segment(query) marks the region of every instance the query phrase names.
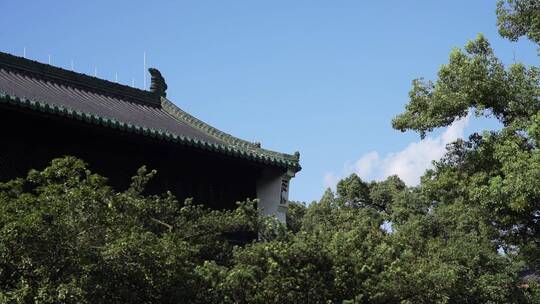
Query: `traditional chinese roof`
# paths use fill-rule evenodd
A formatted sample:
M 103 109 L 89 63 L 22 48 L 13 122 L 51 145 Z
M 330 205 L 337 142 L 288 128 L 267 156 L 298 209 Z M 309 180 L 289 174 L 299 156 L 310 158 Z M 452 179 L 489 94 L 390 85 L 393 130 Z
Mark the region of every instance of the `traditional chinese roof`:
M 151 91 L 142 90 L 128 86 L 0 52 L 0 104 L 46 113 L 67 119 L 79 120 L 86 123 L 136 134 L 216 153 L 223 154 L 263 164 L 282 167 L 296 171 L 300 170 L 298 151 L 293 155 L 276 152 L 261 148 L 260 144 L 245 141 L 218 130 L 185 112 L 164 96 L 167 86 L 157 69 L 150 69 L 152 76 Z

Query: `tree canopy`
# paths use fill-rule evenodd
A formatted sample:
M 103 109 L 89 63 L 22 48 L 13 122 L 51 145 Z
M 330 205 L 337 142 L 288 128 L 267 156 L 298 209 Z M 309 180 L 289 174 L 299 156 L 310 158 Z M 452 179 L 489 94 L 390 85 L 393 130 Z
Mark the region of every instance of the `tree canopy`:
M 179 202 L 172 195 L 144 196 L 144 186 L 155 172 L 141 168 L 127 191 L 117 192 L 107 186 L 107 178 L 91 173 L 83 161 L 70 157 L 55 160 L 44 170 L 30 172 L 27 177 L 0 184 L 0 301 L 12 303 L 159 303 L 328 303 L 464 303 L 523 303 L 539 299 L 539 291 L 533 281 L 526 289 L 518 273 L 524 266 L 516 249 L 502 255 L 499 251 L 499 230 L 481 219 L 484 211 L 463 200 L 440 204 L 431 198 L 442 186 L 435 182 L 423 189 L 407 187 L 398 177 L 393 176 L 384 181 L 367 183 L 354 174 L 339 183 L 335 194 L 329 189 L 320 201 L 309 204 L 291 203 L 287 227 L 271 218 L 260 218 L 253 202 L 240 203 L 235 210 L 216 211 L 193 205 L 190 200 Z M 243 244 L 235 243 L 234 235 L 256 231 L 259 236 Z
M 414 80 L 409 102 L 404 113 L 394 118 L 393 125 L 396 129 L 418 131 L 422 137 L 434 128 L 446 126 L 472 111 L 476 115 L 493 116 L 501 122 L 503 128 L 471 135 L 469 139 L 451 144 L 444 158 L 436 163 L 435 170 L 428 171 L 420 187 L 431 202 L 441 205 L 459 204 L 477 211 L 477 220 L 494 231 L 488 237 L 507 254 L 514 254 L 537 272 L 540 265 L 540 192 L 537 181 L 540 174 L 539 151 L 540 69 L 535 66 L 527 66 L 522 63 L 516 63 L 506 66 L 498 59 L 486 38 L 480 34 L 476 39 L 468 42 L 463 50 L 455 48 L 450 55 L 449 62 L 441 67 L 436 81 Z M 539 25 L 540 7 L 538 1 L 510 1 L 499 1 L 497 12 L 501 35 L 513 40 L 525 35 L 537 44 Z
M 536 44 L 540 44 L 540 2 L 533 0 L 506 0 L 504 1 L 499 1 L 497 7 L 497 23 L 500 35 L 513 41 L 517 41 L 520 37 L 525 36 Z

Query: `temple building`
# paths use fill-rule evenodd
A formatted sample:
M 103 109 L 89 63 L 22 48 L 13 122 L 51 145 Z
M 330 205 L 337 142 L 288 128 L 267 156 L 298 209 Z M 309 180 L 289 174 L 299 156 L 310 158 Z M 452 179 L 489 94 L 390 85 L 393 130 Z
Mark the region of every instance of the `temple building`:
M 185 112 L 165 97 L 167 86 L 158 69 L 149 69 L 151 80 L 150 90 L 143 90 L 0 52 L 0 137 L 2 142 L 0 152 L 0 182 L 28 174 L 29 169 L 43 169 L 52 159 L 68 155 L 75 156 L 87 162 L 93 171 L 107 177 L 111 185 L 119 190 L 126 189 L 137 169 L 144 165 L 158 172 L 150 184 L 148 192 L 159 193 L 169 190 L 180 200 L 191 197 L 197 202 L 216 209 L 234 208 L 236 201 L 258 198 L 260 213 L 274 216 L 284 222 L 288 204 L 289 181 L 300 169 L 298 152 L 291 155 L 263 149 L 260 144 L 245 141 L 218 130 Z

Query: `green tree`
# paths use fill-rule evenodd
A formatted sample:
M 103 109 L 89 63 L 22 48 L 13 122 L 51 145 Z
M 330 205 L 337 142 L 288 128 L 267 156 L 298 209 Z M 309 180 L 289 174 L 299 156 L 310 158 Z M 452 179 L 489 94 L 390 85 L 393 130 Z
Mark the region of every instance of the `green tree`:
M 537 183 L 540 173 L 539 135 L 540 99 L 540 71 L 538 67 L 516 63 L 506 66 L 498 59 L 486 38 L 480 34 L 476 39 L 467 43 L 464 49 L 454 49 L 450 55 L 449 62 L 440 68 L 436 81 L 415 80 L 409 94 L 410 100 L 404 113 L 397 116 L 393 121 L 393 127 L 402 131 L 411 130 L 419 132 L 422 137 L 435 128 L 447 126 L 458 119 L 472 113 L 478 116 L 494 117 L 502 123 L 501 129 L 472 135 L 469 139 L 451 144 L 444 158 L 436 164 L 434 169 L 427 172 L 419 188 L 421 194 L 433 208 L 449 208 L 455 206 L 474 214 L 479 228 L 476 234 L 490 241 L 509 258 L 529 270 L 538 271 L 540 266 L 540 190 Z M 525 35 L 535 43 L 539 43 L 540 7 L 537 1 L 499 1 L 497 11 L 500 34 L 514 41 Z
M 497 7 L 497 14 L 498 18 L 497 23 L 500 35 L 516 42 L 521 36 L 525 36 L 529 39 L 537 44 L 540 44 L 540 2 L 533 0 L 508 0 L 504 1 L 499 1 Z
M 336 203 L 340 204 L 342 206 L 361 207 L 371 205 L 371 200 L 369 194 L 369 188 L 368 184 L 361 180 L 359 176 L 355 174 L 351 174 L 350 176 L 346 178 L 339 181 L 336 187 L 337 199 Z
M 0 302 L 21 303 L 146 303 L 209 302 L 205 290 L 205 277 L 193 270 L 206 261 L 226 265 L 231 262 L 233 247 L 224 235 L 240 231 L 257 231 L 257 211 L 252 204 L 245 204 L 233 211 L 211 211 L 199 206 L 194 206 L 188 201 L 180 203 L 170 195 L 145 197 L 141 194 L 144 186 L 154 173 L 141 169 L 127 191 L 118 193 L 106 185 L 106 179 L 90 172 L 82 161 L 69 157 L 52 161 L 51 166 L 41 171 L 31 171 L 28 176 L 0 185 Z
M 286 218 L 286 222 L 288 229 L 295 233 L 297 232 L 301 229 L 304 216 L 307 208 L 305 203 L 299 202 L 290 202 L 289 205 L 287 212 Z

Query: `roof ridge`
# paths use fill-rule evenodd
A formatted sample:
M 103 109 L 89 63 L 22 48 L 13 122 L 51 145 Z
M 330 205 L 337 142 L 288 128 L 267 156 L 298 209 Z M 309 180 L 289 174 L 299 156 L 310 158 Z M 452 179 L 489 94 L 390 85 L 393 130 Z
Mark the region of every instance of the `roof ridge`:
M 187 123 L 211 136 L 223 141 L 228 144 L 244 149 L 249 152 L 272 156 L 275 156 L 297 162 L 299 157 L 297 153 L 293 155 L 274 151 L 261 148 L 259 143 L 254 143 L 238 138 L 220 130 L 210 125 L 188 113 L 177 106 L 173 102 L 162 96 L 161 101 L 163 109 L 176 118 Z
M 0 67 L 5 67 L 36 75 L 42 77 L 62 82 L 69 86 L 81 87 L 98 93 L 122 97 L 141 104 L 157 107 L 161 105 L 159 95 L 147 90 L 143 90 L 115 82 L 81 73 L 64 69 L 59 67 L 18 56 L 2 52 L 0 52 Z

